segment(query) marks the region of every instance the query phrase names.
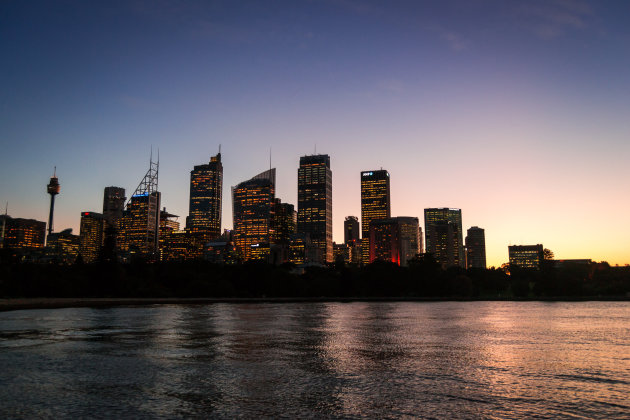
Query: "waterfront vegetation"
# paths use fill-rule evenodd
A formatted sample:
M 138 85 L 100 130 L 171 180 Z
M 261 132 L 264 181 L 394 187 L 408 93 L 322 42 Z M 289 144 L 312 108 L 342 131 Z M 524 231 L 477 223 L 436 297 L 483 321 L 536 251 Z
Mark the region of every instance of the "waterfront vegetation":
M 250 262 L 238 265 L 216 265 L 201 261 L 158 263 L 139 262 L 128 264 L 108 263 L 61 265 L 50 265 L 4 262 L 0 266 L 0 297 L 166 297 L 221 298 L 225 297 L 252 298 L 292 297 L 297 298 L 376 298 L 380 297 L 489 299 L 610 297 L 625 298 L 630 297 L 630 267 L 612 267 L 605 263 L 578 264 L 555 267 L 549 261 L 539 270 L 527 270 L 511 267 L 466 270 L 456 267 L 443 270 L 428 255 L 410 262 L 409 267 L 400 267 L 392 263 L 378 262 L 363 267 L 359 267 L 338 263 L 330 267 L 310 267 L 299 269 L 291 264 L 275 266 L 259 262 Z

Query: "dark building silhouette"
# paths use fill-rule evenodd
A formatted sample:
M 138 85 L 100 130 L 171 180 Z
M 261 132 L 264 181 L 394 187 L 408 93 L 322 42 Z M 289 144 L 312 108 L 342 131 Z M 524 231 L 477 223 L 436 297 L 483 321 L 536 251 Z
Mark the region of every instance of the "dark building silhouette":
M 465 268 L 465 257 L 462 236 L 462 225 L 461 210 L 453 208 L 428 208 L 424 210 L 426 245 L 426 252 L 432 254 L 436 261 L 444 268 L 455 266 L 459 266 Z
M 332 221 L 332 175 L 329 155 L 311 155 L 301 157 L 298 172 L 298 203 L 297 232 L 309 234 L 312 245 L 319 250 L 320 256 L 316 262 L 333 262 Z
M 393 218 L 374 220 L 370 223 L 370 263 L 377 260 L 393 262 L 401 266 L 407 266 L 409 261 L 418 255 L 421 251 L 420 231 L 418 218 L 412 217 L 395 217 Z
M 125 189 L 120 187 L 110 186 L 104 188 L 103 206 L 104 232 L 102 255 L 104 260 L 111 261 L 115 259 L 115 251 L 117 247 L 118 226 L 120 218 L 122 218 L 126 200 Z
M 484 229 L 475 226 L 467 229 L 466 244 L 466 254 L 467 268 L 486 268 L 486 258 L 485 237 L 485 233 Z
M 542 243 L 536 245 L 516 245 L 508 246 L 509 262 L 512 265 L 528 269 L 533 269 L 540 270 L 544 256 Z
M 362 255 L 363 263 L 368 263 L 370 260 L 370 223 L 376 220 L 386 219 L 391 217 L 390 191 L 390 177 L 387 171 L 382 169 L 374 171 L 365 171 L 361 172 L 361 220 L 362 242 Z
M 360 234 L 358 218 L 354 216 L 347 216 L 344 221 L 344 243 L 346 244 L 353 243 L 357 243 L 360 238 Z
M 190 190 L 189 213 L 186 222 L 186 227 L 189 232 L 200 239 L 205 242 L 218 238 L 221 234 L 222 192 L 223 167 L 221 161 L 221 154 L 219 153 L 215 156 L 211 157 L 210 162 L 206 164 L 194 166 L 190 178 Z
M 291 236 L 296 233 L 297 221 L 297 214 L 294 208 L 294 205 L 286 203 L 282 203 L 279 198 L 275 198 L 274 202 L 272 223 L 273 236 L 271 240 L 272 244 L 286 245 L 290 244 Z
M 115 226 L 117 222 L 123 215 L 124 207 L 126 198 L 125 195 L 125 189 L 120 187 L 110 186 L 104 188 L 103 209 L 102 215 L 106 222 L 111 226 Z
M 50 204 L 48 224 L 48 234 L 50 235 L 53 231 L 53 221 L 54 207 L 55 197 L 60 191 L 60 185 L 56 176 L 56 169 L 55 167 L 54 175 L 50 178 L 50 182 L 47 186 L 47 193 L 51 196 Z
M 273 213 L 275 202 L 275 167 L 257 175 L 249 180 L 243 182 L 232 188 L 233 209 L 234 243 L 240 257 L 245 261 L 252 259 L 256 256 L 252 249 L 252 245 L 263 243 L 269 243 L 273 235 Z
M 79 251 L 85 263 L 91 263 L 97 261 L 101 253 L 104 242 L 105 226 L 105 220 L 102 214 L 93 212 L 82 212 L 81 215 L 79 239 Z

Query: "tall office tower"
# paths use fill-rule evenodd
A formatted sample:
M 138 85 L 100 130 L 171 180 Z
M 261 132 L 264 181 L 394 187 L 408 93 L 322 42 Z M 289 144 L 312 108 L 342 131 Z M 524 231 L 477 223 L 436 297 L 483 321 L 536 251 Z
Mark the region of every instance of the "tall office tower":
M 18 249 L 24 249 L 43 248 L 46 234 L 46 223 L 44 222 L 31 219 L 13 218 L 5 214 L 6 215 L 0 215 L 0 219 L 4 227 L 3 248 Z
M 465 240 L 467 257 L 467 268 L 486 268 L 485 232 L 484 229 L 474 226 L 467 230 L 467 235 Z
M 102 252 L 101 257 L 107 261 L 114 261 L 115 249 L 117 248 L 118 222 L 122 218 L 125 205 L 125 189 L 120 187 L 111 186 L 104 188 L 103 204 L 104 234 Z
M 508 246 L 509 260 L 510 265 L 514 265 L 522 268 L 540 270 L 544 258 L 543 247 L 541 243 L 536 245 L 518 245 Z
M 372 221 L 370 225 L 370 262 L 377 260 L 390 261 L 402 266 L 407 266 L 409 261 L 415 257 L 420 253 L 420 234 L 418 218 L 412 217 L 393 217 L 395 218 L 381 219 Z
M 158 190 L 159 161 L 153 162 L 151 157 L 149 169 L 134 192 L 130 200 L 127 204 L 123 216 L 118 222 L 119 233 L 118 248 L 130 256 L 137 255 L 154 260 L 158 258 L 159 224 L 161 195 Z
M 273 235 L 272 221 L 275 192 L 275 167 L 257 175 L 249 180 L 243 182 L 232 188 L 233 211 L 234 243 L 241 258 L 245 261 L 253 258 L 252 245 L 263 243 L 269 243 Z
M 279 198 L 275 198 L 273 210 L 273 217 L 272 221 L 273 233 L 272 243 L 277 244 L 288 245 L 292 235 L 296 233 L 297 219 L 297 214 L 294 208 L 294 205 L 286 203 L 282 203 Z
M 465 263 L 464 248 L 462 238 L 462 225 L 461 210 L 453 208 L 428 208 L 424 210 L 426 245 L 426 252 L 432 254 L 435 259 L 444 268 L 455 266 L 465 267 Z
M 102 214 L 93 212 L 81 212 L 80 233 L 79 235 L 80 241 L 79 251 L 84 262 L 89 263 L 97 261 L 100 255 L 104 240 L 105 221 Z
M 347 216 L 344 221 L 344 243 L 346 244 L 353 243 L 357 243 L 360 238 L 359 225 L 358 218 L 354 216 Z
M 51 197 L 49 214 L 48 227 L 48 234 L 51 234 L 53 231 L 53 221 L 54 205 L 55 197 L 60 191 L 60 185 L 56 176 L 56 168 L 55 166 L 54 175 L 50 178 L 50 182 L 47 186 L 47 192 Z
M 362 258 L 364 265 L 370 262 L 369 254 L 370 252 L 370 223 L 375 220 L 387 219 L 391 217 L 390 193 L 390 177 L 387 171 L 382 169 L 375 171 L 367 171 L 361 172 L 361 219 L 362 241 Z
M 103 209 L 102 215 L 105 221 L 111 226 L 115 226 L 118 219 L 120 219 L 123 215 L 124 207 L 126 198 L 125 195 L 125 189 L 120 187 L 110 186 L 104 188 Z
M 203 243 L 219 237 L 221 233 L 222 180 L 223 178 L 223 169 L 221 161 L 221 155 L 219 152 L 216 156 L 212 156 L 208 164 L 198 165 L 191 171 L 190 184 L 190 191 L 189 214 L 186 220 L 186 228 L 193 235 L 199 238 Z
M 317 262 L 324 262 L 329 263 L 333 261 L 332 221 L 332 175 L 329 155 L 312 155 L 301 157 L 298 172 L 298 203 L 297 232 L 309 234 L 312 245 L 319 250 L 321 257 L 316 257 Z

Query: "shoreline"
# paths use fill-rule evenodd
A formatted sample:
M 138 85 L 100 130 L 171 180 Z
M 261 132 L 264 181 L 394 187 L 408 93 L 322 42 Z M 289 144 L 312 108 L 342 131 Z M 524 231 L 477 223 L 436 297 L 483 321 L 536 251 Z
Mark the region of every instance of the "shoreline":
M 494 301 L 532 302 L 536 301 L 545 302 L 575 302 L 598 301 L 630 301 L 630 296 L 587 296 L 585 297 L 560 297 L 538 298 L 487 298 L 427 297 L 292 297 L 227 298 L 6 298 L 0 299 L 0 312 L 33 309 L 54 309 L 87 307 L 98 308 L 126 306 L 175 305 L 204 305 L 224 303 L 236 304 L 259 303 L 317 303 L 334 302 L 341 303 L 364 302 L 471 302 Z

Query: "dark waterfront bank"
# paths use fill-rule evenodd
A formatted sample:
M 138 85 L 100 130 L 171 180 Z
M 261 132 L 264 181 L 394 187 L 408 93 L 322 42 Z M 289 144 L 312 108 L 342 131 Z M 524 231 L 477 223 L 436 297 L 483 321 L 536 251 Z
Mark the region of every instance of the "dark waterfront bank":
M 363 267 L 343 266 L 298 268 L 290 265 L 276 266 L 261 263 L 221 266 L 203 262 L 167 263 L 43 265 L 39 264 L 0 264 L 0 298 L 9 299 L 1 307 L 56 307 L 75 306 L 106 306 L 167 303 L 260 302 L 336 301 L 372 301 L 518 300 L 626 300 L 630 295 L 630 267 L 611 267 L 604 263 L 559 267 L 547 266 L 540 270 L 508 269 L 471 269 L 451 268 L 444 271 L 431 260 L 418 260 L 406 267 L 385 263 L 376 263 Z
M 18 298 L 0 299 L 0 312 L 5 311 L 36 309 L 79 308 L 102 308 L 125 307 L 160 305 L 189 305 L 232 304 L 281 304 L 304 303 L 363 303 L 430 302 L 608 302 L 623 302 L 630 301 L 630 296 L 620 296 L 568 297 L 529 298 L 500 298 L 488 299 L 437 297 L 376 297 L 372 298 L 360 297 L 321 297 L 299 298 L 275 298 L 271 297 L 251 298 Z

